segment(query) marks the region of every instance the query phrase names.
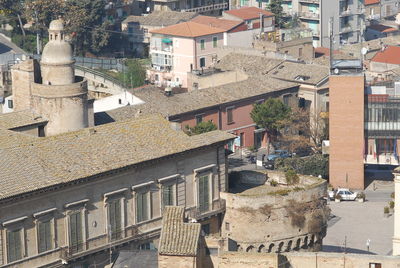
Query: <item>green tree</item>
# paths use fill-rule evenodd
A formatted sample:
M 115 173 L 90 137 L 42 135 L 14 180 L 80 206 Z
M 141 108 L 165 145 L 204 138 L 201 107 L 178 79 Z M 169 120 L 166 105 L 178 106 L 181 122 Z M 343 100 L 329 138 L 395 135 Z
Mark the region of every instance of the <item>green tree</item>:
M 260 127 L 265 129 L 269 139 L 275 140 L 278 136 L 280 134 L 280 130 L 286 125 L 287 125 L 291 115 L 291 109 L 286 105 L 279 99 L 268 99 L 267 101 L 261 104 L 255 104 L 250 114 L 253 121 Z
M 215 130 L 217 130 L 217 126 L 211 121 L 206 121 L 208 122 L 201 122 L 194 127 L 192 127 L 186 126 L 186 128 L 188 135 L 197 135 L 203 133 L 209 132 Z
M 146 70 L 142 63 L 143 62 L 138 59 L 130 59 L 125 62 L 126 70 L 124 70 L 124 72 L 118 74 L 118 79 L 124 83 L 125 84 L 133 88 L 141 86 L 145 84 L 146 74 Z
M 270 4 L 268 6 L 268 10 L 275 14 L 275 22 L 276 26 L 281 27 L 283 26 L 284 21 L 283 19 L 284 15 L 282 5 L 282 0 L 271 0 Z

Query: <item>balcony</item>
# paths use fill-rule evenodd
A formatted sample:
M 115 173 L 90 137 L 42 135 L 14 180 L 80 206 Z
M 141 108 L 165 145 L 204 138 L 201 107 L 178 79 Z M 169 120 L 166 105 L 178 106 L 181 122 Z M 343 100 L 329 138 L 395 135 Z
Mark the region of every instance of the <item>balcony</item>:
M 344 10 L 340 10 L 340 17 L 343 17 L 352 15 L 352 11 L 350 9 L 346 9 Z
M 228 3 L 226 2 L 222 3 L 219 3 L 211 5 L 198 7 L 186 9 L 181 9 L 182 12 L 195 12 L 200 13 L 209 11 L 220 10 L 224 10 L 228 9 Z
M 149 230 L 142 230 L 144 225 L 140 224 L 132 226 L 127 227 L 119 233 L 113 235 L 114 239 L 111 240 L 109 236 L 105 234 L 97 237 L 88 239 L 86 242 L 79 244 L 71 246 L 63 247 L 60 251 L 59 258 L 68 262 L 68 261 L 86 256 L 103 250 L 107 250 L 113 247 L 119 246 L 126 243 L 135 241 L 139 241 L 154 237 L 160 234 L 161 222 L 161 218 L 157 218 L 147 222 L 157 223 L 159 227 L 155 229 Z
M 339 32 L 340 34 L 345 33 L 352 32 L 354 31 L 352 27 L 350 25 L 346 25 L 341 27 Z
M 300 3 L 317 4 L 319 4 L 320 1 L 318 0 L 299 0 Z
M 199 207 L 194 207 L 190 208 L 187 212 L 187 216 L 194 219 L 198 220 L 224 212 L 226 208 L 226 204 L 224 199 L 218 199 L 220 200 L 215 200 L 212 202 L 212 206 L 208 210 L 204 210 Z
M 299 15 L 300 19 L 317 20 L 319 20 L 319 13 L 311 12 L 300 12 Z
M 391 165 L 399 165 L 399 159 L 396 157 L 395 157 L 393 153 L 388 154 L 372 155 L 366 155 L 364 159 L 364 163 L 367 164 L 372 164 Z

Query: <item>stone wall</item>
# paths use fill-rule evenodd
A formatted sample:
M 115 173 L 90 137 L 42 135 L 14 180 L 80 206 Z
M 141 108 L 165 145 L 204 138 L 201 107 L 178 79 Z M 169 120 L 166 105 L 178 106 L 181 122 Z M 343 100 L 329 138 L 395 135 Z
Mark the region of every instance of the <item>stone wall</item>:
M 197 259 L 196 257 L 186 256 L 175 256 L 159 255 L 158 260 L 158 267 L 161 268 L 168 268 L 172 267 L 177 268 L 194 268 L 198 267 L 197 264 Z
M 321 180 L 308 176 L 301 176 L 301 183 L 290 191 L 291 188 L 277 187 L 275 191 L 271 186 L 263 185 L 256 187 L 249 192 L 245 192 L 236 194 L 230 193 L 222 193 L 222 198 L 226 199 L 226 210 L 221 229 L 223 238 L 229 238 L 237 242 L 237 251 L 256 252 L 277 252 L 318 250 L 322 244 L 322 240 L 326 233 L 327 212 L 326 207 L 326 201 L 322 199 L 326 192 L 326 181 Z M 268 172 L 268 176 L 278 181 L 282 180 L 283 173 L 275 172 Z
M 281 267 L 302 268 L 348 268 L 371 267 L 370 264 L 381 264 L 380 267 L 391 268 L 400 268 L 400 257 L 359 254 L 351 254 L 331 253 L 319 252 L 313 253 L 307 252 L 276 254 L 259 254 L 239 252 L 225 252 L 219 255 L 219 263 L 218 268 L 277 268 Z
M 197 89 L 201 89 L 220 86 L 223 85 L 243 81 L 247 79 L 248 75 L 243 72 L 239 71 L 226 71 L 222 72 L 218 72 L 208 75 L 197 75 L 192 73 L 188 73 L 188 90 L 190 91 L 195 89 L 193 86 L 195 82 L 197 85 Z

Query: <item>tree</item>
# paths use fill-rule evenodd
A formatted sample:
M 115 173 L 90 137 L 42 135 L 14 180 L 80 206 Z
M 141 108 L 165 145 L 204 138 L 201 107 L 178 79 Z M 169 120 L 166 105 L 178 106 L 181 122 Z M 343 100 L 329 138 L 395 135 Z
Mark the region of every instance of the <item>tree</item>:
M 192 127 L 186 126 L 187 131 L 188 135 L 197 135 L 203 133 L 209 132 L 215 130 L 217 130 L 217 126 L 211 121 L 206 121 L 208 122 L 202 122 L 198 123 L 195 127 Z
M 146 74 L 146 70 L 142 63 L 139 59 L 130 59 L 125 62 L 126 69 L 124 72 L 120 73 L 118 78 L 119 80 L 124 82 L 124 84 L 128 85 L 133 88 L 141 86 L 145 84 Z
M 283 17 L 284 17 L 282 5 L 282 0 L 271 0 L 270 4 L 268 6 L 268 10 L 272 12 L 275 16 L 275 23 L 277 27 L 282 27 L 284 22 Z
M 268 99 L 267 101 L 261 104 L 255 104 L 250 114 L 253 121 L 260 127 L 265 129 L 267 134 L 270 139 L 276 139 L 280 133 L 280 130 L 285 126 L 286 126 L 291 115 L 291 111 L 290 107 L 286 105 L 279 99 Z

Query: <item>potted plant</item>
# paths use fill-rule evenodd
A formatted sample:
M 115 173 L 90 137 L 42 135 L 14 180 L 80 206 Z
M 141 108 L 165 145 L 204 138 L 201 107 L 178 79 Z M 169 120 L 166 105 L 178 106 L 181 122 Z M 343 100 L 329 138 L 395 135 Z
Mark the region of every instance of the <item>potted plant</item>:
M 365 193 L 363 192 L 359 192 L 361 193 L 358 193 L 356 198 L 358 201 L 359 202 L 364 202 L 365 200 Z
M 395 192 L 392 192 L 390 196 L 392 199 L 395 199 Z
M 271 186 L 276 187 L 278 184 L 278 182 L 274 180 L 271 180 L 270 183 Z
M 341 202 L 342 197 L 341 196 L 338 192 L 335 196 L 335 202 Z
M 393 212 L 394 210 L 395 203 L 392 199 L 392 201 L 389 201 L 389 208 L 390 212 Z
M 389 208 L 390 207 L 386 206 L 384 208 L 384 217 L 389 217 Z

